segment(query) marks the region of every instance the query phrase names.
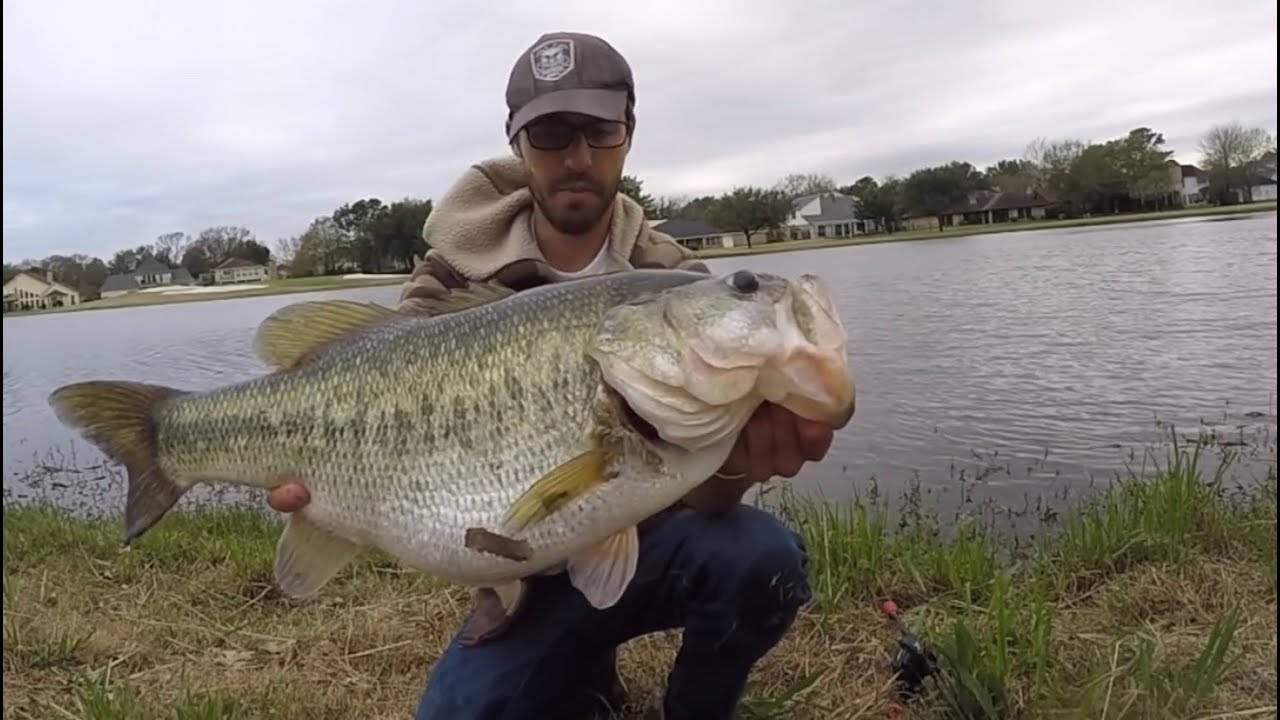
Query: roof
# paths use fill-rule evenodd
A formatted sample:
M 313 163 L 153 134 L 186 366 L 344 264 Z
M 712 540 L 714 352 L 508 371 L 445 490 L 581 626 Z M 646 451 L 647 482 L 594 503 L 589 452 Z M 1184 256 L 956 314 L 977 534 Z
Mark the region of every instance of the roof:
M 799 211 L 802 207 L 821 195 L 821 193 L 809 193 L 795 197 L 792 202 L 793 211 Z
M 1193 164 L 1182 164 L 1180 167 L 1183 178 L 1203 175 L 1203 171 Z
M 265 267 L 260 264 L 254 263 L 237 257 L 233 257 L 225 260 L 213 269 L 223 269 L 247 267 Z
M 137 289 L 138 285 L 132 273 L 126 274 L 115 274 L 109 276 L 100 288 L 100 292 L 106 292 Z
M 725 234 L 724 232 L 711 224 L 701 220 L 678 218 L 673 218 L 667 220 L 655 227 L 656 230 L 670 236 L 675 239 L 684 239 Z
M 819 213 L 801 216 L 810 223 L 827 222 L 842 222 L 856 220 L 856 203 L 853 197 L 836 193 L 825 193 L 819 196 Z M 810 195 L 810 200 L 814 199 Z
M 170 272 L 171 269 L 153 257 L 148 256 L 135 268 L 134 273 L 157 273 Z
M 25 270 L 19 272 L 7 282 L 12 282 L 17 276 L 25 276 L 47 286 L 41 294 L 47 294 L 56 290 L 68 294 L 77 292 L 76 290 L 57 281 L 50 282 L 44 275 L 37 270 Z
M 193 284 L 194 280 L 187 269 L 183 267 L 173 268 L 171 282 L 174 284 Z

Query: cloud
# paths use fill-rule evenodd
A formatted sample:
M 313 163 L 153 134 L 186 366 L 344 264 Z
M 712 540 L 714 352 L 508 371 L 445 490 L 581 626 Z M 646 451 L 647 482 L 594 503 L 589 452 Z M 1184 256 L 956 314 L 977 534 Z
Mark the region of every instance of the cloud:
M 469 163 L 503 152 L 504 85 L 516 56 L 542 32 L 565 29 L 599 33 L 625 53 L 637 78 L 639 128 L 628 168 L 655 194 L 717 193 L 741 183 L 769 184 L 788 172 L 826 172 L 845 182 L 962 158 L 980 165 L 1018 154 L 1036 136 L 1107 139 L 1144 124 L 1162 132 L 1182 161 L 1194 161 L 1197 137 L 1213 123 L 1234 120 L 1276 129 L 1276 9 L 1274 3 L 1237 4 L 1222 12 L 1200 1 L 1161 3 L 1084 2 L 1064 7 L 987 0 L 961 5 L 928 2 L 632 3 L 609 8 L 579 0 L 557 4 L 285 2 L 170 3 L 15 0 L 4 7 L 4 259 L 9 261 L 61 252 L 112 253 L 176 229 L 193 233 L 216 223 L 247 225 L 265 242 L 303 231 L 312 219 L 358 197 L 438 197 Z

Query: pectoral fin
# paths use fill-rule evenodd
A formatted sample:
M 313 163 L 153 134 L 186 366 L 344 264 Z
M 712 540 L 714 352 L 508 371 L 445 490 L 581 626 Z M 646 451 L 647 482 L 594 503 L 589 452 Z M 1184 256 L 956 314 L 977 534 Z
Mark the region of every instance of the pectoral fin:
M 596 545 L 570 558 L 567 565 L 567 571 L 572 585 L 581 591 L 594 608 L 601 609 L 610 607 L 618 601 L 636 572 L 639 550 L 638 532 L 635 526 L 631 526 Z
M 277 584 L 284 593 L 296 597 L 303 597 L 314 593 L 359 554 L 361 548 L 354 543 L 338 537 L 319 527 L 302 515 L 294 513 L 289 518 L 277 546 L 274 572 Z
M 512 503 L 505 520 L 506 527 L 513 532 L 518 532 L 526 527 L 543 519 L 568 502 L 584 494 L 596 485 L 604 481 L 607 454 L 602 449 L 592 449 L 581 454 L 554 469 L 539 479 Z

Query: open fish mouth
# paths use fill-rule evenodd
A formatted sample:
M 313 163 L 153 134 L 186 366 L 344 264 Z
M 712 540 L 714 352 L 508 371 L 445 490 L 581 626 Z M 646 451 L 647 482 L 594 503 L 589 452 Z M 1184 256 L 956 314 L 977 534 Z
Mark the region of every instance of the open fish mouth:
M 708 447 L 738 433 L 758 406 L 765 401 L 776 403 L 801 417 L 838 428 L 848 423 L 855 408 L 855 389 L 846 354 L 847 337 L 826 284 L 809 274 L 792 281 L 772 275 L 739 271 L 728 276 L 712 277 L 612 309 L 602 323 L 591 354 L 600 364 L 606 384 L 621 397 L 635 428 L 688 451 Z

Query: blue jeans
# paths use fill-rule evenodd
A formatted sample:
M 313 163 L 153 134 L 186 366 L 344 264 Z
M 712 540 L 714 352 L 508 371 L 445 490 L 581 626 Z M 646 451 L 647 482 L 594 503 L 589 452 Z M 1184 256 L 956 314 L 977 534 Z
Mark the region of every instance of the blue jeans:
M 632 638 L 664 629 L 683 628 L 683 642 L 668 678 L 664 704 L 665 720 L 692 718 L 712 720 L 731 717 L 752 666 L 784 636 L 800 606 L 809 600 L 806 551 L 800 538 L 772 515 L 744 504 L 713 518 L 682 508 L 641 531 L 637 573 L 617 605 L 603 610 L 593 609 L 562 573 L 532 578 L 521 613 L 500 636 L 472 647 L 462 647 L 456 635 L 432 671 L 417 712 L 416 720 L 512 720 L 528 718 L 558 718 L 563 702 L 593 670 L 589 666 Z

